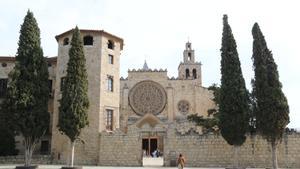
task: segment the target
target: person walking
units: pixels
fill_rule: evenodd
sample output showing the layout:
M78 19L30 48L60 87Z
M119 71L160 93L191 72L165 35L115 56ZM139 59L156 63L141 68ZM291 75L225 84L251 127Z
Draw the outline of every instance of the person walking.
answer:
M177 158L178 169L183 169L185 163L185 159L181 153L180 152L178 159Z

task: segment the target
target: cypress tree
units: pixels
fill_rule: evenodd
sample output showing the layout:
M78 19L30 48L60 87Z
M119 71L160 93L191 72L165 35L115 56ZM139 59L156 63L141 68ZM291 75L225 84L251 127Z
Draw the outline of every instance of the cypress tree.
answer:
M248 127L248 123L249 119L248 115L250 110L248 94L246 89L244 80L236 47L236 43L234 38L229 24L227 20L227 15L223 15L223 28L221 54L221 78L220 95L219 108L220 118L219 125L221 134L228 144L234 146L235 153L234 154L235 158L234 167L238 167L238 155L239 147L245 142L246 138L245 134L246 134Z
M280 141L284 132L285 128L289 122L289 108L287 100L282 90L282 85L279 79L279 75L277 70L277 66L274 60L271 51L267 47L267 45L263 35L257 23L255 23L252 29L253 41L253 53L252 57L253 61L253 66L255 74L255 79L253 85L255 100L256 105L255 106L256 123L257 129L266 140L271 143L272 153L272 162L273 168L278 168L276 151L278 142Z
M7 116L11 121L10 123L16 131L24 137L25 153L25 166L30 166L32 154L35 148L35 145L38 143L49 127L48 98L49 100L48 75L48 68L46 60L43 56L43 52L40 43L40 31L32 12L28 11L23 23L21 27L15 66L9 76L9 81L6 98L5 99L2 107Z
M18 151L14 148L16 148L15 143L14 132L10 130L10 129L5 126L0 125L0 143L1 141L0 148L0 156L7 156L16 155Z
M71 166L73 166L74 158L74 153L75 141L78 139L82 129L88 124L88 118L87 111L89 106L89 102L87 93L88 89L88 84L86 67L85 66L86 62L83 49L83 45L78 27L76 27L73 31L72 39L71 43L71 47L69 51L69 60L67 66L67 73L64 84L62 87L62 99L60 100L59 115L59 120L58 124L59 130L69 138L71 143Z
M3 156L16 155L18 151L14 148L16 148L15 141L15 133L12 126L10 126L8 122L8 118L6 116L7 113L4 113L2 108L1 107L0 110L0 147L0 156ZM2 105L0 106L2 107Z

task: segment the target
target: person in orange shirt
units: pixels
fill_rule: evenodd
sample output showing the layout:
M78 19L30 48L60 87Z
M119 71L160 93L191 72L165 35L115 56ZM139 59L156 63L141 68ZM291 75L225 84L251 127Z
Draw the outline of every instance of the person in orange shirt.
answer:
M185 159L181 153L180 152L178 159L177 158L178 169L183 169L183 168L185 164Z

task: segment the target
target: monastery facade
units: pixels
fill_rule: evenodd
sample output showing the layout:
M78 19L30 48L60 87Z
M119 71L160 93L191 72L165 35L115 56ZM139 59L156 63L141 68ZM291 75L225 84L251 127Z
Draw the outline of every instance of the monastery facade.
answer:
M183 153L188 160L187 166L229 166L232 162L232 148L218 135L202 133L202 129L187 120L187 116L195 113L207 117L208 109L215 108L212 91L202 86L201 63L195 60L195 53L190 42L185 43L182 62L178 63L178 78L169 78L166 69L150 69L146 62L142 68L129 70L127 78L120 78L120 57L123 46L123 39L102 30L80 30L83 41L88 77L88 96L90 103L88 114L89 126L84 128L80 137L85 143L77 142L75 148L75 164L122 166L141 166L143 162L143 157L149 155L157 149L161 152L165 166L173 165L179 153ZM37 153L50 153L55 163L61 163L65 164L69 161L70 145L69 139L57 130L59 101L62 96L61 88L63 84L66 73L72 30L69 30L55 37L58 44L58 57L47 58L49 74L49 86L51 90L49 104L49 112L51 116L50 133L41 140ZM269 165L267 159L271 159L267 143L257 135L252 139L248 139L241 149L241 159L240 163L244 166L264 166ZM7 84L8 73L12 70L15 61L14 57L0 57L0 97L4 96ZM284 159L289 158L287 165L300 167L299 154L291 156L288 152L298 151L300 148L291 149L289 141L286 145L282 144L279 150L279 164L285 163ZM300 143L299 135L287 136L287 140L296 140L290 144ZM17 148L22 151L22 138L18 138Z

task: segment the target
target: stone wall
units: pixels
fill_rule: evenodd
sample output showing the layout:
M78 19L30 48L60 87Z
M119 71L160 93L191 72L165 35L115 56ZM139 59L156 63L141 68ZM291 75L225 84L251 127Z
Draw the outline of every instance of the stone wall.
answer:
M175 132L175 130L169 129L167 137L169 141L165 146L165 152L166 154L164 164L166 165L170 164L170 152L175 151L178 156L179 153L183 153L187 159L187 166L217 167L221 167L230 166L233 161L233 147L228 145L221 135L207 134L209 135L196 135L191 131L183 135ZM259 136L254 136L252 137L248 136L246 141L242 147L241 147L239 156L240 158L240 164L245 167L266 167L271 166L271 148L269 144L263 139ZM280 167L289 168L300 167L300 161L297 159L300 159L300 133L293 133L291 134L286 134L278 148L278 162Z
M110 133L104 132L101 134L100 145L99 158L98 165L105 166L141 166L142 164L142 160L141 143L138 131L129 129L129 132L126 134L120 130L119 129L114 131L114 133Z
M164 166L170 166L173 160L175 160L179 153L183 154L187 160L187 166L192 167L226 167L231 166L233 159L233 148L227 144L221 135L210 134L200 135L192 130L181 132L176 129L176 125L170 124L167 126L163 136L164 142L164 148L163 152L164 156ZM119 130L113 133L103 133L100 137L99 165L122 166L142 166L142 152L141 148L142 140L142 129L138 128L134 125L131 125L128 129L128 133L124 133ZM239 156L240 158L240 165L246 167L271 167L271 149L269 144L259 136L249 136L243 146L241 147ZM278 148L278 163L281 168L300 168L300 133L291 133L289 134L285 134L283 139ZM155 129L149 133L156 134Z
M23 155L19 155L17 156L0 156L0 164L24 164L25 162L24 157ZM54 159L50 156L52 155L34 155L32 158L32 164L52 164L53 160Z

